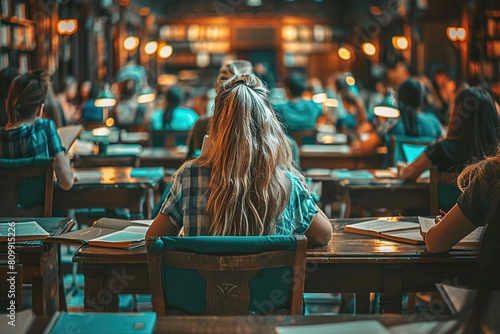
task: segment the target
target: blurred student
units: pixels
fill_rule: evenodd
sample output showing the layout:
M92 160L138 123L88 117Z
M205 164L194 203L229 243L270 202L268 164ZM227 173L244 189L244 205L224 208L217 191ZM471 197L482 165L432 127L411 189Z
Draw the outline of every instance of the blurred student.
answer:
M151 114L151 128L154 130L160 130L183 131L190 130L199 117L194 110L183 106L184 91L179 86L173 86L166 92L166 108L163 110L157 110Z
M62 107L64 118L63 124L65 125L72 124L79 120L80 116L78 110L74 104L74 99L76 98L78 91L78 84L76 78L72 76L68 76L59 83L58 90L55 97L58 100Z
M103 108L95 106L95 102L98 96L101 89L101 84L93 84L89 92L87 101L84 104L82 108L81 120L85 122L103 122Z
M469 88L462 91L456 98L446 139L429 146L423 154L411 164L398 163L399 174L404 180L415 179L424 171L435 165L440 172L460 172L467 163L480 160L493 153L500 139L500 120L493 101L490 95L482 89Z
M303 177L292 164L292 155L289 143L267 99L268 92L261 81L254 74L243 74L231 77L216 88L217 93L215 110L206 149L202 151L200 157L184 164L173 177L173 185L158 215L147 233L147 238L152 236L175 235L184 227L184 236L212 235L216 236L289 235L294 233L305 234L310 244L327 244L331 237L333 230L329 221L316 205L305 185Z
M69 157L66 153L53 121L41 118L44 108L44 104L47 92L49 74L42 70L21 75L14 80L10 88L7 100L7 111L10 123L4 128L0 128L0 158L13 159L34 157L45 158L55 158L55 171L59 185L66 190L73 186L73 174Z
M11 67L7 67L0 71L0 126L6 126L8 122L8 115L6 109L6 100L8 95L9 89L13 80L20 74L15 68Z
M312 101L305 100L302 96L306 88L306 80L303 75L296 73L288 77L285 82L289 102L284 104L276 105L276 112L279 118L288 132L314 129L317 120L323 111L322 106Z
M363 103L360 98L355 95L346 80L346 75L338 76L335 81L336 92L343 106L344 113L340 115L336 125L337 129L341 129L345 132L349 130L355 130L364 123L367 122L368 118Z
M120 97L115 109L117 118L118 124L129 125L142 125L146 117L147 109L145 105L138 103L138 95L136 87L136 82L132 79L126 79L119 83L119 95Z

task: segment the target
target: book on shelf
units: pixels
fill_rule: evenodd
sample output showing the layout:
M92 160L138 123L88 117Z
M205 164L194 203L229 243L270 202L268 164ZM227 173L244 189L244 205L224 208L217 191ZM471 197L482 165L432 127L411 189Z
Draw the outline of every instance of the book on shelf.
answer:
M337 323L320 324L296 326L279 326L275 328L275 334L300 334L304 333L313 334L325 334L336 333L351 334L360 333L383 334L391 333L378 321L374 320L364 320L362 321L352 321Z
M415 244L423 244L424 242L420 232L418 223L383 219L376 220L373 220L352 224L345 225L344 231L359 234L381 237L389 240Z
M457 250L474 250L478 249L482 234L484 230L484 227L478 227L468 235L459 241L456 245L451 248ZM435 225L435 219L426 217L418 217L420 228L421 234L426 234L431 227Z
M44 240L51 235L44 229L35 221L30 221L28 222L0 222L0 242L7 242L13 237L15 237L15 241L23 241L40 240Z
M128 313L64 313L56 312L52 317L43 334L48 334L67 333L69 328L73 333L88 334L92 333L121 334L146 334L153 333L156 322L156 312Z
M66 126L58 128L57 131L61 139L63 147L65 147L67 152L68 151L83 130L84 129L82 125L68 125L70 126Z
M92 246L96 246L116 248L134 248L145 244L145 235L154 220L135 220L131 221L111 218L101 218L94 223L90 228L72 231L56 236L48 238L45 242L63 244L76 244L74 245L84 244Z

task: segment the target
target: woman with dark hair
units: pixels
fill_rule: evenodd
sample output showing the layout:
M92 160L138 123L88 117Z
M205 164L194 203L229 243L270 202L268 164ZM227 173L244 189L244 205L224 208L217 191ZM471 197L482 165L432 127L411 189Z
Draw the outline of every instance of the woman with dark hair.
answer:
M424 91L420 82L413 79L406 79L400 86L397 93L398 108L400 112L400 119L392 129L388 133L389 135L401 135L415 137L431 137L437 139L442 136L442 131L440 123L436 116L430 113L421 112L424 99Z
M103 108L95 106L95 102L98 96L101 89L101 85L97 83L93 83L88 95L88 99L83 106L82 110L81 119L82 121L91 122L103 122Z
M34 157L49 158L55 158L55 171L59 185L66 190L73 186L73 173L68 156L66 154L54 123L51 119L41 119L47 94L49 74L42 70L31 73L27 73L19 76L12 82L7 100L7 108L9 123L5 128L0 128L0 158L14 159Z
M191 129L198 118L198 116L194 110L182 106L184 93L180 87L174 86L167 91L166 95L166 107L164 111L158 110L151 115L151 125L153 130L162 130L183 131Z
M63 113L65 120L62 124L71 124L79 120L80 116L77 109L75 105L73 104L78 92L78 83L75 77L71 76L67 76L66 78L62 80L59 84L57 93L55 97L58 100L62 107Z
M6 126L8 122L8 117L6 109L5 101L7 97L11 84L15 78L20 74L15 68L11 67L7 67L0 71L0 126Z
M439 171L448 172L460 172L467 162L480 160L494 152L500 138L500 120L494 103L490 95L484 89L468 88L457 95L451 116L449 128L446 139L428 147L422 155L410 165L398 163L399 175L404 179L415 179L432 165L436 165Z

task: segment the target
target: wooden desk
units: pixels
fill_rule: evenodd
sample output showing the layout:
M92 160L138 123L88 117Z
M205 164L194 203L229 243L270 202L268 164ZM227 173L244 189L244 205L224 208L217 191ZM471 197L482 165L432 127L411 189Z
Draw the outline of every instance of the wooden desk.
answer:
M336 169L345 168L353 170L362 169L368 169L381 168L384 162L385 156L384 154L363 155L357 152L353 152L349 145L303 145L300 149L300 163L303 170L314 168L321 168Z
M186 159L186 153L174 148L175 149L165 148L154 148L148 147L144 148L143 152L139 155L141 167L153 167L160 166L166 168L171 168L178 169Z
M99 171L103 174L101 180L93 179L83 179L75 182L72 188L66 192L56 185L54 191L53 204L54 208L65 209L90 208L103 208L107 209L126 208L130 210L131 216L135 219L150 218L153 196L153 190L163 178L158 176L152 177L131 177L130 174L133 168L127 167L101 167L103 168L74 169L75 172L82 171Z
M428 179L406 182L399 179L383 179L375 178L374 181L361 184L354 183L344 180L335 180L323 182L323 187L333 187L336 191L338 198L347 204L346 217L359 217L364 215L363 210L370 209L385 208L398 211L392 215L405 214L405 210L412 210L420 213L426 215L430 214L430 187ZM375 172L375 170L370 171Z
M380 322L383 326L388 327L411 323L422 322L423 318L417 318L404 315L403 316L391 315L384 316L370 315L329 315L297 316L271 315L269 316L227 316L223 317L211 316L174 316L158 317L155 326L154 333L204 333L219 334L234 333L249 334L253 333L260 334L274 334L276 326L297 326L369 320L375 320ZM50 320L50 317L37 317L28 333L31 334L43 333ZM438 320L442 321L451 320L451 317L438 317L428 316L425 320L430 321L434 321Z
M386 313L402 313L402 292L436 291L435 283L442 282L446 279L457 284L468 284L475 278L475 263L478 253L467 251L452 251L441 254L429 254L424 245L412 245L366 236L343 232L344 225L368 219L355 219L332 220L334 232L329 245L308 250L305 288L305 292L344 293L357 293L356 313L369 313L369 292L380 292L384 294L382 300L382 310ZM85 312L118 311L118 294L150 293L145 246L129 250L111 249L84 246L75 254L73 261L83 264L83 272L85 281L84 302ZM413 216L412 221L418 220Z
M32 307L35 314L40 316L47 315L52 315L55 311L59 310L59 285L64 283L59 281L58 274L59 266L58 255L58 246L53 244L46 244L42 241L17 241L15 250L18 261L22 266L23 284L32 284ZM74 220L70 218L0 218L0 222L19 221L37 221L39 225L45 229L52 237L70 231L75 224ZM7 259L8 243L0 243L0 259L3 260ZM1 291L2 294L7 291Z

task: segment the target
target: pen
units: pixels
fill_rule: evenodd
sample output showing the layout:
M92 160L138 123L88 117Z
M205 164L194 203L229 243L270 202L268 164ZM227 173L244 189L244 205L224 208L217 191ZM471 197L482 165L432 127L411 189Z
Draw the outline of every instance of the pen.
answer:
M444 211L440 209L439 212L442 217L443 217L446 215L446 211L445 213Z

